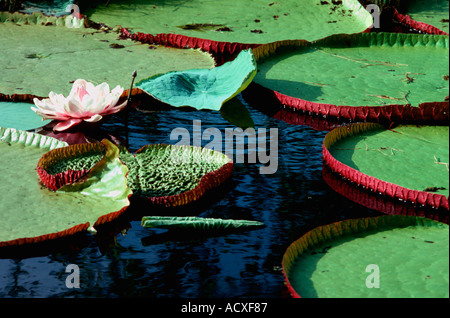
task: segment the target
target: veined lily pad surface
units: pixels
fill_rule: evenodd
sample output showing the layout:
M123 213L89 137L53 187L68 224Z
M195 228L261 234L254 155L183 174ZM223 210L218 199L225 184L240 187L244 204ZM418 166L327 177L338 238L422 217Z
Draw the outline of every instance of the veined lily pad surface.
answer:
M36 116L35 112L31 110L32 104L26 103L4 102L0 102L0 127L5 127L14 128L20 130L29 130L41 127L51 122L51 120L42 120L42 117Z
M447 36L433 35L377 33L366 33L348 36L338 35L311 43L300 41L268 44L254 49L259 71L254 80L258 84L287 96L316 104L344 106L365 106L410 105L416 107L425 102L443 102L448 93L449 44Z
M112 87L119 85L127 90L130 86L132 72L137 69L137 81L156 74L189 69L194 67L201 68L212 68L215 64L213 58L209 54L190 49L177 49L158 46L151 46L130 41L118 39L119 33L112 31L107 32L99 30L82 28L78 29L64 27L64 18L48 17L35 13L28 15L13 13L0 12L0 45L2 52L0 59L0 93L8 95L15 94L28 94L46 98L51 91L61 94L67 95L73 82L80 78L98 84L105 82Z
M118 160L118 149L111 148L106 154L101 168L93 172L85 182L76 185L63 187L58 192L53 192L42 186L36 171L36 165L42 155L49 151L63 147L68 145L53 138L13 129L0 128L0 182L3 195L0 200L2 222L0 226L0 246L16 245L24 243L33 243L61 237L79 232L101 223L123 212L129 205L128 197L132 194L127 186L126 175L128 169Z
M413 126L409 125L399 126L392 129L386 129L376 124L355 124L348 127L335 129L326 136L324 143L324 157L328 166L348 179L358 184L378 192L407 201L448 209L449 183L449 126Z
M187 146L155 145L149 145L139 149L134 156L124 150L121 154L121 160L128 166L130 171L128 178L130 187L137 196L145 198L158 205L179 206L189 203L198 199L208 190L219 185L227 179L231 174L233 163L231 159L222 153L206 148Z
M256 62L251 50L246 50L241 52L234 60L212 69L194 69L185 71L173 72L155 76L137 83L136 86L160 101L175 107L190 106L199 109L205 109L220 110L223 104L234 97L248 86L256 75Z
M289 247L283 258L283 266L290 290L293 296L311 298L449 298L449 230L448 225L424 218L399 216L380 216L382 217L347 220L319 227L307 233Z
M151 2L143 0L137 0L129 1L122 0L110 2L106 7L104 2L100 1L86 3L81 3L82 10L91 20L104 23L110 26L120 25L126 28L130 28L135 32L139 32L156 34L161 33L171 33L225 42L252 43L267 43L280 40L291 39L297 39L316 40L332 34L362 32L369 28L373 22L371 15L365 10L357 0L328 1L312 0L306 0L298 1L292 0L273 2L261 0L245 1L236 0L222 1L214 1L202 0Z

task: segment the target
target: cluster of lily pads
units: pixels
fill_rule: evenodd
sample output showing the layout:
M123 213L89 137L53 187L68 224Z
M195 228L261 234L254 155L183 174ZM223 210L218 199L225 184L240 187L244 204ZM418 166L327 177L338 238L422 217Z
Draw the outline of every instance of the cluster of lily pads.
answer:
M132 10L121 1L105 4L78 2L81 10L62 15L66 2L57 13L41 12L0 12L0 47L4 48L1 58L0 99L0 179L7 197L0 201L4 221L0 228L0 247L35 243L75 234L114 220L126 211L133 197L164 208L182 206L195 201L231 177L234 162L225 155L205 148L187 146L145 145L133 155L124 147L106 140L96 143L70 144L32 131L46 124L56 138L61 131L73 132L101 124L105 117L136 107L132 101L142 96L169 106L221 111L240 93L256 108L269 104L273 112L282 111L355 122L332 130L327 134L323 145L324 165L334 174L384 198L446 211L447 218L435 220L413 216L390 215L378 218L350 220L318 228L291 244L283 259L283 271L292 296L331 297L358 289L354 284L360 277L343 284L334 273L337 267L353 272L360 259L394 268L405 255L383 259L397 250L399 244L419 232L422 240L409 241L407 251L417 251L417 258L431 259L436 269L448 282L448 271L443 270L446 245L448 254L449 139L448 66L448 20L440 19L436 26L411 19L423 8L432 8L420 1L375 1L381 9L381 22L389 20L398 32L380 32L374 28L372 15L357 0L327 1L318 0L273 2L258 0L250 3L237 0L226 1L227 11L210 8L211 1L195 0L185 7L182 3L164 4L136 1ZM151 216L142 218L142 225L148 227L176 227L214 230L264 226L256 221ZM437 17L448 7L448 1L436 1L434 8ZM192 18L192 12L203 12L213 23L203 23ZM350 255L356 260L351 265L338 263ZM411 264L410 275L422 275L422 267L418 270ZM328 295L331 274L336 284ZM20 195L25 188L29 194L25 199ZM436 289L426 286L425 295ZM174 5L178 14L168 14ZM391 284L395 287L397 275L393 275ZM19 206L22 212L10 214ZM382 243L389 236L391 244ZM367 250L358 248L367 243Z

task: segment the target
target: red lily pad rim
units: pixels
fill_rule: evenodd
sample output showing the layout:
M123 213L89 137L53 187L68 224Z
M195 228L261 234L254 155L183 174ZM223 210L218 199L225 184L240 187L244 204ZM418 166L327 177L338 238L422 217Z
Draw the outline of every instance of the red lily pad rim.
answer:
M439 124L448 122L449 118L449 101L435 101L422 103L416 107L411 105L394 104L381 106L356 106L338 105L314 102L295 97L289 96L263 86L252 81L251 85L253 90L260 91L260 95L271 95L271 102L278 107L279 105L295 111L300 110L311 114L315 114L326 118L333 117L339 119L345 119L353 121L365 121L385 124L395 122L418 124L433 123ZM303 40L293 40L279 41L261 45L252 49L257 62L275 54L279 48L300 47L304 47L323 42L334 42L338 40L344 43L351 43L367 32L362 33L333 35L313 42ZM397 33L385 33L394 35Z
M405 26L423 33L430 34L444 35L448 35L450 34L436 27L413 19L408 15L399 13L397 9L395 7L394 9L394 18L400 23Z
M251 44L235 42L218 41L194 37L170 33L161 33L156 35L138 32L136 33L132 33L126 28L122 28L120 37L131 39L142 43L163 45L168 47L181 48L186 48L199 49L210 54L215 58L217 65L220 65L232 59L243 50L252 49L265 45L266 44L249 43ZM367 33L371 31L370 27L361 33Z
M50 166L63 158L71 158L78 157L83 154L96 152L97 153L105 153L105 145L101 143L87 143L83 144L77 144L51 150L42 156L38 162L36 170L43 184L49 189L53 191L56 191L65 185L80 182L96 167L102 163L98 162L92 169L76 170L69 170L55 174L56 175L51 174L47 171Z
M346 235L350 235L375 230L379 230L411 226L435 226L440 223L426 218L412 216L384 215L385 216L363 218L355 219L351 219L340 221L326 225L320 226L308 232L292 243L288 247L282 258L282 272L289 291L293 298L301 298L289 280L289 275L290 269L296 258L309 248L314 246L319 243L341 237Z
M410 216L425 217L442 223L449 224L449 211L444 209L428 208L423 208L410 204L406 204L396 199L389 198L377 194L368 189L363 189L342 178L341 176L334 172L326 165L324 165L322 171L322 176L324 180L335 192L348 199L358 204L373 210L389 215L403 215Z
M357 123L352 125L337 128L327 134L324 139L323 144L323 158L324 162L330 169L359 186L368 189L373 190L375 193L419 205L449 210L449 198L444 195L405 188L396 184L390 183L365 174L355 169L348 166L334 158L328 150L333 144L342 139L365 131L385 129L382 125L371 123Z

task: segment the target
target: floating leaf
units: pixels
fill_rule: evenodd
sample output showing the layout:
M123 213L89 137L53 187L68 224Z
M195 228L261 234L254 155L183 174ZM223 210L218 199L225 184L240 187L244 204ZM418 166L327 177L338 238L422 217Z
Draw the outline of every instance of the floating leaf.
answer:
M171 72L164 74L151 77L136 84L136 86L155 98L165 103L175 107L189 106L198 109L204 109L219 110L225 102L231 99L246 88L251 82L256 73L256 63L253 54L251 50L243 51L232 61L211 69L195 69L178 72Z
M13 129L0 128L0 190L4 195L0 199L0 215L3 220L0 225L0 246L9 246L40 242L75 234L79 232L112 220L125 211L129 204L128 197L132 194L127 185L126 174L128 170L118 159L118 149L108 148L101 165L87 176L84 183L64 188L56 192L50 191L41 185L36 170L36 164L44 154L55 149L63 148L68 145L53 138Z
M190 0L187 6L177 3L155 3L137 0L120 0L111 2L106 6L102 3L89 2L82 12L91 20L104 23L110 26L120 25L141 32L157 34L163 33L180 34L187 36L224 42L251 43L266 43L289 39L301 39L314 40L338 33L355 33L362 32L369 28L373 22L372 17L357 0L330 1L310 0L285 0L270 6L268 1L262 0L243 1L239 0L218 1L196 0ZM225 26L234 32L220 32L221 26ZM338 21L330 25L329 21ZM263 32L251 32L256 29Z
M72 81L81 78L96 84L107 82L112 89L118 85L127 89L130 84L129 75L137 69L137 80L157 74L194 68L212 68L215 64L214 60L209 54L190 49L177 49L158 46L158 50L148 50L149 44L141 44L128 40L118 39L118 32L113 30L103 31L89 28L79 29L68 28L64 26L64 18L48 17L35 13L31 15L15 13L0 12L0 46L2 50L0 57L0 93L8 95L17 94L28 94L46 98L51 90L65 96L69 93ZM48 21L52 21L53 25L45 26ZM116 47L125 47L122 49L110 49Z
M437 35L380 33L365 33L350 35L336 35L315 42L297 41L287 41L268 44L253 49L258 65L258 72L253 82L272 91L275 99L280 103L289 107L322 115L347 118L353 120L368 120L372 121L391 120L398 122L402 120L448 120L448 103L443 102L448 93L449 83L442 78L449 66L449 36Z
M449 184L449 126L423 126L401 125L392 129L386 129L380 125L366 123L364 124L354 124L347 127L340 127L328 133L324 141L324 161L334 171L359 185L381 194L422 205L448 209ZM430 192L423 191L431 186L437 190Z
M293 297L318 298L411 298L417 297L449 298L448 282L449 278L449 229L448 225L420 217L402 216L382 216L378 217L346 220L318 227L307 233L291 244L283 256L282 265L289 290Z
M263 227L264 223L256 221L244 220L233 220L209 218L193 217L177 217L155 216L146 216L142 218L141 224L143 227L152 228L172 229L181 230L206 231L228 231L239 230L249 228L256 228Z

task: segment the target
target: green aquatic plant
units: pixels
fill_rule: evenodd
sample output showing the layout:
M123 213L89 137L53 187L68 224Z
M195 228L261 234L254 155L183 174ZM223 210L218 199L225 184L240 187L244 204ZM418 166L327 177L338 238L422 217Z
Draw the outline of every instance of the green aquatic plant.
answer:
M198 109L203 109L220 110L223 104L234 97L241 92L251 83L257 72L257 68L255 59L251 50L244 50L234 60L217 67L210 69L193 69L185 71L171 72L154 76L136 83L136 86L155 98L165 103L176 107L189 106Z

